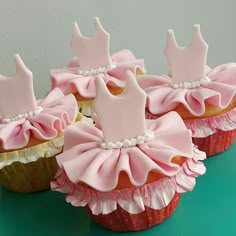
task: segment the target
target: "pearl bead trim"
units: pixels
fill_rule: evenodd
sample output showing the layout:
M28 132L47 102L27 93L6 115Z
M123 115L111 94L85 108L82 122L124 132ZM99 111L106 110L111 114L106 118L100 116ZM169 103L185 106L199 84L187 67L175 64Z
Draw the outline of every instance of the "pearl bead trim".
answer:
M152 131L147 131L145 135L140 135L134 138L128 139L122 140L124 141L110 142L102 142L100 143L100 147L103 149L117 149L123 147L129 147L136 146L138 144L142 144L146 141L151 140L154 135Z
M111 70L115 68L116 68L116 64L112 64L108 65L104 67L100 67L95 69L87 70L83 70L79 69L78 72L79 75L83 75L86 76L91 75L95 75L103 73L106 73Z
M202 85L207 84L211 82L210 78L206 76L206 77L196 81L190 82L173 83L170 83L169 86L175 89L182 88L188 89L197 88L201 86Z
M13 117L9 118L3 118L1 119L2 123L9 123L13 121L18 121L16 120L24 119L28 117L31 117L37 114L38 114L43 110L41 106L38 106L34 111L30 111L25 113L19 114Z

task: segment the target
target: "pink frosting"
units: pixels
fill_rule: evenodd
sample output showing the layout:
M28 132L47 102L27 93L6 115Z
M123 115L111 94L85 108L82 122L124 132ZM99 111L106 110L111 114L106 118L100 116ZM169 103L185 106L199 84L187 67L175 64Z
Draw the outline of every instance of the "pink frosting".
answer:
M18 120L7 123L0 123L0 142L4 149L8 150L11 149L17 149L25 147L28 143L31 137L41 140L50 140L56 138L60 132L64 131L67 126L71 123L75 121L78 111L77 103L73 95L64 96L60 89L56 88L47 95L45 99L37 101L37 105L42 107L42 112L33 116Z
M116 188L120 172L125 170L131 182L135 186L140 186L145 183L149 172L154 171L161 173L169 177L175 176L182 170L180 166L171 162L173 156L183 156L190 160L194 157L193 145L191 139L191 132L187 130L182 120L175 112L171 112L156 120L147 120L147 130L153 131L154 137L150 140L138 145L131 147L125 147L118 149L113 149L109 150L101 148L99 144L103 138L102 132L98 126L92 126L86 123L77 123L69 127L65 133L65 141L64 152L57 157L57 161L60 168L64 170L71 183L76 184L83 182L95 189L102 192L110 191ZM205 159L205 154L201 153L202 159ZM177 143L175 137L181 137ZM202 170L206 168L202 165Z
M79 92L80 95L87 98L94 98L96 95L96 91L95 80L98 75L90 75L86 76L77 74L79 69L80 69L77 58L73 58L70 62L67 68L54 70L51 70L51 83L53 88L57 87L61 89L64 94L75 93ZM99 75L103 75L102 77L107 85L114 87L124 88L125 84L126 72L127 70L131 70L135 75L138 70L145 72L144 60L140 59L136 59L132 53L128 50L122 50L111 56L111 61L116 64L116 68L112 69L106 73Z
M207 75L212 81L208 84L204 84L197 88L185 89L187 88L173 88L168 85L172 82L172 78L168 76L154 76L150 75L138 76L137 80L141 88L146 92L147 96L147 103L146 105L149 112L156 115L170 111L174 109L179 105L182 104L189 112L195 116L200 116L204 114L206 108L205 105L207 103L212 105L223 109L227 107L231 102L235 95L236 91L236 63L229 63L227 64L221 65L212 70L208 70Z
M53 190L67 193L66 200L74 206L89 206L93 214L97 215L100 214L108 214L116 210L118 205L131 214L136 214L145 210L145 206L154 209L160 209L168 205L174 196L175 192L182 193L189 191L192 191L196 183L196 177L205 173L205 168L201 160L205 159L205 154L194 147L193 150L193 158L189 158L179 169L179 170L175 175L168 177L164 177L155 182L139 186L126 189L109 191L107 192L101 192L77 183L72 182L67 176L66 171L60 168L56 176L56 181L52 182L51 186ZM170 148L163 145L163 151Z

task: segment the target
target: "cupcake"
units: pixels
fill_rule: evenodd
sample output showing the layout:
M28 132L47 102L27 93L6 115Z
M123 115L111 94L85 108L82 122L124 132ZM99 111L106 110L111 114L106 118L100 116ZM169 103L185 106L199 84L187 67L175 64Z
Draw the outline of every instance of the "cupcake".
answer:
M62 69L51 70L51 82L52 88L58 87L66 94L73 93L78 101L79 107L82 114L91 117L93 109L92 106L96 93L95 84L95 80L99 75L103 79L111 93L115 95L121 93L125 85L125 74L127 70L131 70L134 74L143 74L145 70L144 61L139 59L136 59L130 50L121 50L111 56L109 51L110 35L103 28L98 18L95 18L94 22L95 26L95 33L93 37L89 38L82 35L76 22L74 25L74 30L71 43L73 50L75 51L76 57L71 60L66 68Z
M57 156L57 162L60 168L51 186L53 190L66 193L66 201L77 207L85 207L96 222L113 231L137 231L146 229L159 224L172 215L178 205L182 193L192 191L196 182L196 177L205 173L205 168L201 160L205 159L205 153L201 152L192 144L191 131L187 129L179 115L175 112L171 112L155 120L145 120L145 108L146 96L144 92L138 85L134 75L129 70L125 88L122 94L114 96L110 93L102 79L96 79L96 96L94 104L95 112L93 116L95 126L82 122L77 123L69 127L65 132L65 144L63 153Z
M218 66L213 69L206 66L208 46L201 36L199 25L195 25L194 28L192 40L188 47L179 47L175 39L173 30L168 30L167 41L165 52L170 70L169 75L158 76L150 75L141 76L137 79L140 86L147 93L146 117L150 119L155 119L170 111L176 111L183 119L187 128L191 129L193 136L193 142L200 150L205 151L208 157L222 152L229 148L234 141L236 133L236 100L235 96L236 88L236 63L230 63Z
M50 182L54 177L58 167L55 156L62 151L64 140L63 132L68 125L74 122L78 112L77 102L72 94L66 96L57 88L53 90L43 99L36 101L33 88L33 80L31 71L25 66L19 55L15 55L16 74L10 77L0 76L0 168L0 184L13 191L20 192L31 192L38 191L50 188Z

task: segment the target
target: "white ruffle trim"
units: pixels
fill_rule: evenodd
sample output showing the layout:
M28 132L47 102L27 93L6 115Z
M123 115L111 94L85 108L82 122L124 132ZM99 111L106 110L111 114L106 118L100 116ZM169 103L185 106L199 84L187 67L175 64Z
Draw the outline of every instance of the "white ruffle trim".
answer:
M181 193L189 191L192 191L196 183L196 177L205 173L206 169L203 163L200 161L206 158L205 154L194 147L194 158L188 160L183 164L181 169L177 175L172 177L164 177L157 181L152 183L146 184L142 186L129 188L120 190L115 190L107 192L100 192L86 186L79 184L76 185L69 181L63 170L59 171L56 177L56 181L52 182L51 185L52 189L60 192L67 193L66 200L68 202L75 206L84 206L88 205L94 215L104 214L108 214L116 210L118 205L126 211L132 214L136 214L145 210L145 206L154 209L160 209L168 205L173 198L176 192Z

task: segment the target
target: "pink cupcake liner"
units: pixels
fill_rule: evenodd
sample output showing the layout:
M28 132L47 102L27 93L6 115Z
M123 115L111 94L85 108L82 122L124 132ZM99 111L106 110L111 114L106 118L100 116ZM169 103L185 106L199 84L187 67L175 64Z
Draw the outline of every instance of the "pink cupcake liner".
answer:
M197 146L199 150L206 152L207 157L209 157L223 152L229 148L233 143L235 139L236 134L236 130L226 131L218 130L217 132L204 138L191 138L193 139L193 143Z
M174 212L180 202L181 194L176 192L173 198L169 204L165 207L157 210L146 207L144 211L140 213L136 214L131 214L123 209L119 205L116 210L106 215L101 214L97 215L92 214L90 209L87 205L86 208L93 220L97 223L113 231L122 232L135 231L139 231L147 229L152 227L161 223L171 216Z

